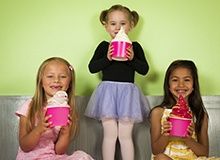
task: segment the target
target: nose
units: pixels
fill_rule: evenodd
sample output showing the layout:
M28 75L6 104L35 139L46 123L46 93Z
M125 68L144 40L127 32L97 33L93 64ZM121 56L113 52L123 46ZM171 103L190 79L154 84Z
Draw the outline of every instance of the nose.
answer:
M117 26L116 24L116 29L119 30L120 30L121 26L119 23Z
M59 77L55 77L54 80L55 83L58 83L60 81Z
M180 80L178 84L180 87L184 86L184 81L182 80Z

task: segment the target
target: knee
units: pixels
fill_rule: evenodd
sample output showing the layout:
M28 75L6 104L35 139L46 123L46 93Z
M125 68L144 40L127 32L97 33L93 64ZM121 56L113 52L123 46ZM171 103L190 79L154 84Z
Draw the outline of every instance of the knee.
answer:
M118 139L120 143L122 142L131 141L132 141L132 134L120 134L119 132Z
M118 131L116 122L112 120L108 120L110 121L106 121L102 122L103 126L103 129L104 139L110 139L114 141L115 140L116 142L117 136Z
M116 141L117 139L117 135L109 135L104 137L107 138L109 140Z
M104 139L106 139L107 141L107 139L112 141L116 141L117 139L117 132L104 132Z

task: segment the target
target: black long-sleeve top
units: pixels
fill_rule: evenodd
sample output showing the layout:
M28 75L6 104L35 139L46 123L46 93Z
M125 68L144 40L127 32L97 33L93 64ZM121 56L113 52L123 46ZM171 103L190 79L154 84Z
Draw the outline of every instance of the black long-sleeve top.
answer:
M126 82L130 82L134 83L135 72L136 70L139 74L146 75L149 69L149 66L145 57L144 52L141 46L138 42L132 42L133 49L134 53L134 58L130 61L114 61L116 60L109 61L107 57L108 48L109 46L109 42L103 41L98 45L96 49L94 54L89 64L89 71L92 73L96 73L100 71L102 71L102 81L111 81Z

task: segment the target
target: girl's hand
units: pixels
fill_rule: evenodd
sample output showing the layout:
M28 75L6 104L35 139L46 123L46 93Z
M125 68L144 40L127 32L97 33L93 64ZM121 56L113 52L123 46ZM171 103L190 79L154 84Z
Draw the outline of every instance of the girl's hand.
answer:
M170 135L170 131L172 126L171 125L171 121L170 123L167 119L167 121L164 121L161 127L162 127L162 132L163 130L162 134L165 136L169 136Z
M191 121L191 122L187 129L187 136L182 138L185 142L186 144L189 140L190 142L193 138L192 137L195 130L195 127L193 121Z
M195 126L192 120L190 124L191 125L189 125L187 130L188 134L187 133L187 138L191 138L195 129Z
M107 55L108 60L111 61L112 61L113 47L110 43L108 50Z
M126 49L126 56L130 62L134 57L134 53L132 45L131 47Z
M49 129L50 128L51 128L52 123L47 121L53 116L51 115L46 116L46 110L48 109L44 108L42 113L40 115L39 121L36 127L36 129L38 129L40 133L42 133Z
M70 132L70 131L72 124L72 118L69 114L68 116L68 121L66 126L62 126L60 132L60 134L64 135L65 134L69 134Z

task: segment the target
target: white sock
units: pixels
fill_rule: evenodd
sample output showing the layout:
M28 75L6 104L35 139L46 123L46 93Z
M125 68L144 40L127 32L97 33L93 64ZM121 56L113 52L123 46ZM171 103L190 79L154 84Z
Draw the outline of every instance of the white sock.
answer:
M132 138L132 134L133 126L134 124L130 122L119 122L119 134L118 136L121 148L122 158L124 160L134 160L134 147Z
M102 123L104 131L104 134L102 148L103 160L114 160L115 152L115 147L117 136L117 126L118 128L116 120L112 119L107 119L109 120L103 120Z

